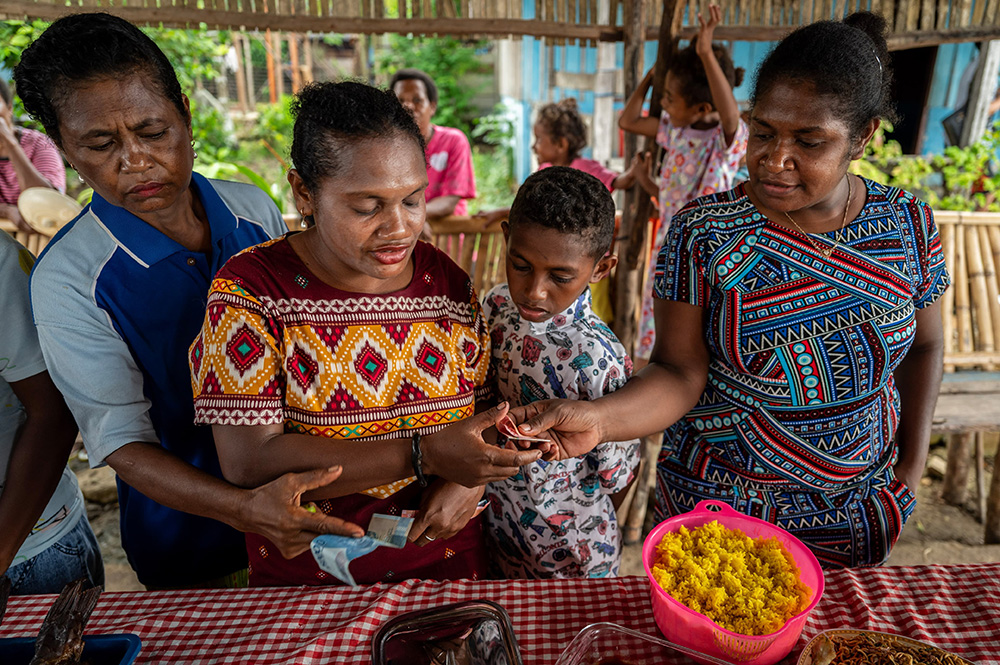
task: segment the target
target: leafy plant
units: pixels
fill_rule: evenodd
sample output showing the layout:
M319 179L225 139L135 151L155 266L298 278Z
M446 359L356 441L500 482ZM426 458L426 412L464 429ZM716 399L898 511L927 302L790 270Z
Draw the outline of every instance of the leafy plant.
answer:
M885 139L885 130L879 128L866 150L864 159L854 162L851 171L882 183L910 191L928 203L932 208L941 210L1000 211L1000 203L997 199L1000 192L1000 171L997 160L1000 156L1000 122L984 134L981 140L965 148L953 146L946 148L943 154L926 157L903 154L898 142Z

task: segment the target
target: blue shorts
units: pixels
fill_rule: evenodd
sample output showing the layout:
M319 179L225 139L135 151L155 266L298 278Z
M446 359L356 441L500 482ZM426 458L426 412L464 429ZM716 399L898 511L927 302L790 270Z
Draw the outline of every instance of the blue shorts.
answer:
M90 584L97 586L104 586L104 570L102 556L95 536L85 515L73 529L47 549L30 559L9 568L6 575L12 581L12 595L23 595L59 593L66 584L82 577L88 578Z

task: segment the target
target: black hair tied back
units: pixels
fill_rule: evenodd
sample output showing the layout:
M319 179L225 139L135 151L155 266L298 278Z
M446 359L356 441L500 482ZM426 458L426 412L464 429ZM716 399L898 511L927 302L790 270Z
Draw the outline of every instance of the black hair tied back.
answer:
M834 98L834 112L847 124L852 138L859 138L870 121L879 118L894 122L897 118L891 92L892 80L891 61L886 42L887 24L882 16L869 12L859 12L846 17L843 22L821 21L797 29L780 42L758 69L752 100L753 105L777 83L800 81L810 83L818 94Z
M291 155L293 164L306 186L314 191L324 177L336 175L341 167L344 149L350 144L365 140L391 138L400 135L411 138L423 154L425 145L416 123L391 90L382 90L357 81L312 83L303 88L296 97L290 109L295 117Z

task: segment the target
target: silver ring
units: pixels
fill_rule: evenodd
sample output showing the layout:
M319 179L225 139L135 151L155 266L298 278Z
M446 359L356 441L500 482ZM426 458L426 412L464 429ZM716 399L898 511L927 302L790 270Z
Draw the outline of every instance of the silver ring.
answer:
M436 539L433 537L429 536L425 534L423 534L422 537L423 537L429 541L433 541Z

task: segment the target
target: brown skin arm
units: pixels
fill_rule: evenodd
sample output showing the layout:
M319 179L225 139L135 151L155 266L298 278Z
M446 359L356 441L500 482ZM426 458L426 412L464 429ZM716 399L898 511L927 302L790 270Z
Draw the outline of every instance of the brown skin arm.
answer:
M25 409L28 418L17 434L10 457L5 485L0 498L0 533L5 534L0 540L0 577L6 572L18 550L32 529L59 484L77 433L77 426L66 404L47 373L43 371L24 380L13 382L9 385Z
M731 87L717 60L711 47L715 27L721 22L721 10L719 6L714 4L709 6L710 16L707 23L699 13L699 33L697 42L696 51L704 66L710 89L713 105L718 113L723 130L726 146L731 145L739 126L740 113Z
M547 400L512 409L511 415L523 433L552 439L557 446L559 459L586 454L602 441L623 441L644 436L668 427L687 413L697 402L703 392L708 373L709 353L703 337L703 309L686 303L656 299L653 304L657 335L650 363L620 389L595 401Z
M450 195L435 198L426 202L426 216L429 218L442 218L454 214L455 208L461 199L459 196Z
M240 531L261 534L276 544L285 558L290 558L308 550L311 540L317 535L330 533L353 536L363 535L363 530L356 525L319 513L311 513L301 507L301 496L309 490L330 485L341 473L340 467L312 469L305 472L284 474L270 482L251 489L241 489L196 468L155 444L134 441L115 451L105 459L122 480L156 502L174 509L221 521Z
M307 435L284 433L282 424L253 426L212 426L224 476L239 486L252 486L268 482L284 473L339 465L345 469L336 484L308 493L307 499L317 499L341 497L413 476L410 437L379 441L339 441L334 444L324 439ZM424 474L438 476L472 489L513 475L522 466L538 459L541 452L506 450L484 443L481 432L493 425L507 410L505 404L449 426L442 431L421 437L422 467Z
M650 69L628 99L618 121L619 127L626 131L650 137L655 137L659 126L659 118L650 117L642 115L645 98L653 82L653 69Z
M905 357L894 372L894 378L901 402L900 422L896 433L896 443L899 449L899 457L894 469L896 477L916 493L925 465L929 447L933 415L941 383L943 367L943 334L939 299L936 303L916 311L916 330L914 342Z

